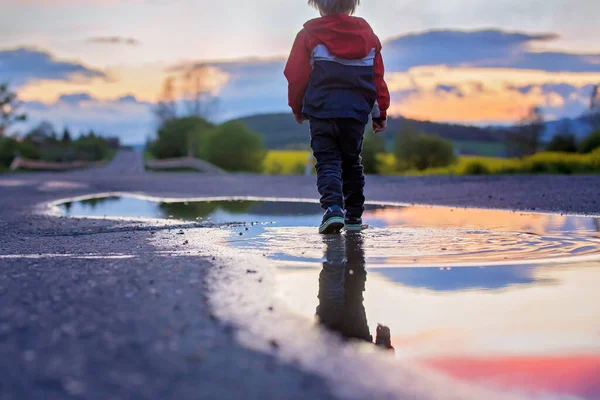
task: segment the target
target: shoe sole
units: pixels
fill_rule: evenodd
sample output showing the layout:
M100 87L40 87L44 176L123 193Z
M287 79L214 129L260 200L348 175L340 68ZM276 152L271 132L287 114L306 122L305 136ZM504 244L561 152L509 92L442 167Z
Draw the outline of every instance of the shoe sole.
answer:
M347 231L354 232L358 232L363 230L364 228L365 227L361 224L346 224L345 226L345 230Z
M344 219L340 217L332 217L323 223L319 228L319 234L336 234L340 232L344 227Z

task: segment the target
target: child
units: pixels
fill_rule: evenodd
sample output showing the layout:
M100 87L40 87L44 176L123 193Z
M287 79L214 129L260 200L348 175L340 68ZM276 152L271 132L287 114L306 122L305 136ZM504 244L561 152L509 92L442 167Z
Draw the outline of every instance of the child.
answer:
M297 36L285 69L285 75L289 83L289 103L297 122L301 124L306 120L310 120L311 147L316 160L317 184L321 199L321 205L325 212L319 231L322 234L337 233L345 226L346 230L361 230L365 199L363 193L365 181L361 161L361 153L365 127L371 114L374 132L382 132L387 128L386 113L390 102L388 89L384 79L384 68L381 52L381 43L365 20L351 16L361 0L309 0L309 4L315 6L321 12L321 17L307 22Z

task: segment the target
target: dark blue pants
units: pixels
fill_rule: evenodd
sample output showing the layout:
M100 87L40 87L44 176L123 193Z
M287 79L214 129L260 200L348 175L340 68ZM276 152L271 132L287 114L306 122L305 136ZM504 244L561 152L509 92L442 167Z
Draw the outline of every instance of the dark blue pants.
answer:
M361 155L365 126L362 122L352 119L331 119L327 120L310 118L311 146L316 161L317 181L318 190L321 196L321 205L323 210L336 205L345 209L348 217L361 218L364 210L364 189L365 181L361 159Z

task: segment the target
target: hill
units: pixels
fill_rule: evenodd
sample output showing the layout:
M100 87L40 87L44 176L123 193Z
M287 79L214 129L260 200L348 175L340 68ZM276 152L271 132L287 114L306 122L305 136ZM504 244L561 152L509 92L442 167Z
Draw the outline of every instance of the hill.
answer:
M254 131L259 132L264 136L265 145L270 149L307 149L309 144L308 124L300 125L295 122L291 114L285 113L275 113L250 116L238 119ZM491 128L480 128L480 127L415 120L400 117L388 119L389 130L383 135L390 144L403 125L410 124L415 130L442 137L456 142L473 143L481 143L489 145L501 144L502 140L497 131Z

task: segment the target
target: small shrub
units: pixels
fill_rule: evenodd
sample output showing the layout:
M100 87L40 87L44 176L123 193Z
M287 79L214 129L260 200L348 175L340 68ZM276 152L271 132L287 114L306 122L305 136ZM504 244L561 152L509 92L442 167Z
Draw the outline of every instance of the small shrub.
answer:
M566 133L568 134L559 134L554 136L546 147L546 151L551 152L576 153L578 149L577 148L577 142L576 138L574 134Z
M0 166L8 167L12 162L15 156L15 154L18 148L18 143L14 138L8 137L0 137Z
M591 168L592 171L596 172L600 172L600 148L598 148L588 155L588 160L590 164Z
M395 145L395 149L394 153L398 163L398 169L407 168L413 168L422 171L429 168L446 167L452 164L455 160L454 150L452 142L436 136L415 133L407 131L398 135Z
M490 168L481 160L470 160L458 171L460 175L489 175L491 172Z
M587 157L576 154L558 153L551 153L538 153L523 160L522 165L521 172L529 173L568 174L591 172L593 168Z
M583 139L580 145L579 149L580 153L584 153L585 154L590 153L596 149L600 147L600 130L596 130Z

